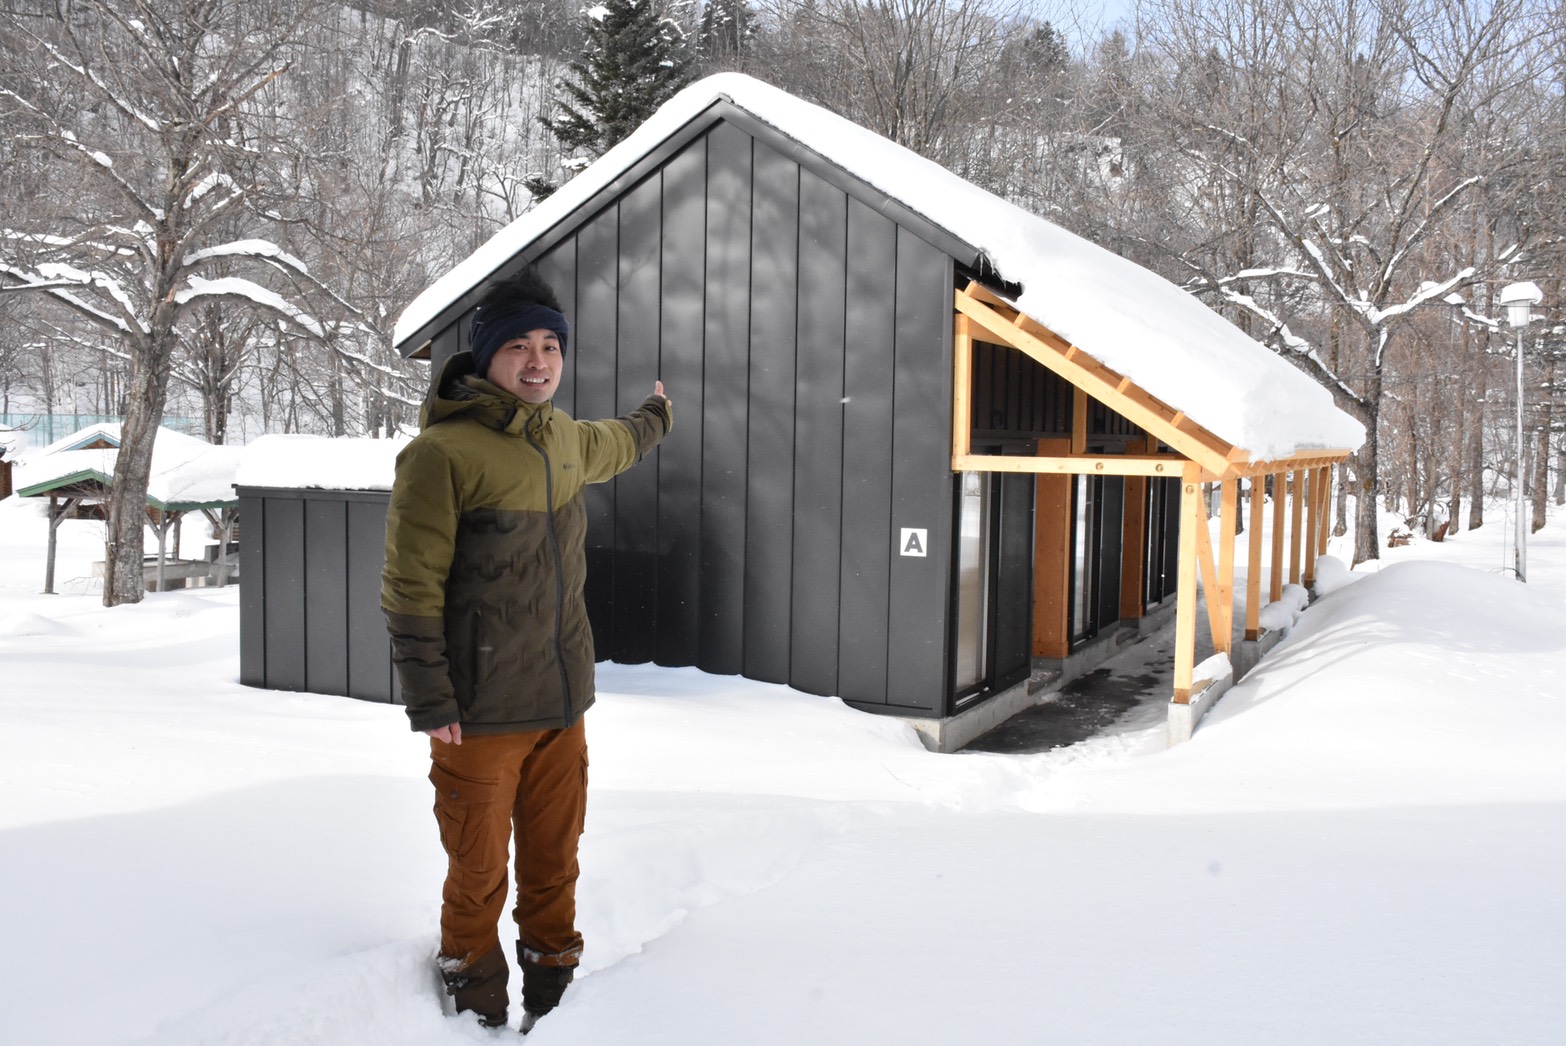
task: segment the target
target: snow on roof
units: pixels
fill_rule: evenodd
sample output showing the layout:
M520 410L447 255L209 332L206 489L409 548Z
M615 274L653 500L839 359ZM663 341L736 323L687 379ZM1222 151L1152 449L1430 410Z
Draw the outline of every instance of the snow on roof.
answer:
M163 508L194 507L234 502L233 479L244 448L212 445L205 441L161 426L155 438L148 487L148 502ZM99 423L59 440L35 454L28 455L17 467L14 483L19 491L36 490L43 494L49 486L79 479L95 480L106 485L112 480L118 448L69 449L103 436L117 443L121 435L119 423Z
M99 440L104 440L116 447L121 444L121 425L117 422L101 422L86 426L45 446L37 453L44 454L53 454L63 451L79 449Z
M502 230L416 298L398 319L393 338L399 344L419 333L437 315L718 100L725 100L982 252L1003 280L1022 286L1017 307L1066 340L1234 446L1250 450L1254 461L1283 457L1302 451L1357 448L1365 439L1362 425L1336 407L1328 391L1187 293L1152 272L989 193L870 130L743 74L723 73L698 81L675 96L633 133L562 188Z
M234 483L239 486L278 488L313 488L339 490L390 490L395 476L395 457L410 439L331 438L303 435L274 435L263 436L249 444Z

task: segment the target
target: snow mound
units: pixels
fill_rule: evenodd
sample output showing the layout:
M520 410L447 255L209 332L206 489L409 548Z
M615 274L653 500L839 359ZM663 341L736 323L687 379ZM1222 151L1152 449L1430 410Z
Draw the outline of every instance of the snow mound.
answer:
M14 637L58 635L77 635L76 630L55 620L31 613L21 612L0 617L0 635Z
M1322 556L1317 559L1314 591L1317 597L1328 595L1358 580L1359 576L1352 573L1343 561L1333 556Z

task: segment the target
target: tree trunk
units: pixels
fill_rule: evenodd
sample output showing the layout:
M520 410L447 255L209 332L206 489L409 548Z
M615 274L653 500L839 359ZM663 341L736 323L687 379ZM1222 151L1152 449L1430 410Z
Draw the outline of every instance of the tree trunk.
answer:
M1474 356L1477 362L1475 377L1474 401L1476 405L1476 414L1468 433L1467 464L1466 472L1470 507L1468 529L1472 530L1479 529L1484 524L1484 455L1483 438L1489 369L1483 356L1482 342ZM1465 325L1464 332L1465 353L1469 346L1471 333Z
M1347 461L1337 464L1338 478L1334 491L1335 499L1333 537L1343 537L1347 532L1348 527L1347 516L1347 509L1348 491L1350 470Z
M1539 430L1535 452L1532 456L1534 476L1531 492L1532 507L1531 514L1531 532L1537 532L1545 526L1548 497L1548 477L1550 457L1550 444L1549 411L1546 403L1544 421Z
M1566 504L1566 441L1563 441L1558 451L1556 481L1554 497L1556 506Z
M1369 560L1379 560L1379 538L1378 501L1380 490L1377 473L1379 465L1379 415L1382 404L1383 378L1378 370L1369 377L1369 390L1355 412L1366 431L1365 442L1353 456L1356 463L1357 495L1355 518L1355 543L1352 567Z
M133 355L126 405L109 504L106 537L103 604L108 607L140 602L145 594L143 565L148 486L154 443L164 414L170 365L176 335L172 325L172 312L164 312L163 316L154 315L154 330Z
M1549 360L1542 387L1545 391L1541 402L1538 421L1538 440L1534 460L1535 469L1532 496L1531 532L1537 532L1545 526L1549 491L1549 469L1551 458L1550 436L1553 425L1553 399L1555 384L1555 366L1553 357Z
M1447 519L1450 531L1455 533L1459 526L1462 499L1461 486L1464 472L1463 467L1463 452L1466 442L1465 438L1468 428L1473 422L1468 411L1462 401L1459 393L1457 406L1458 432L1451 445L1450 472L1450 485L1447 506Z

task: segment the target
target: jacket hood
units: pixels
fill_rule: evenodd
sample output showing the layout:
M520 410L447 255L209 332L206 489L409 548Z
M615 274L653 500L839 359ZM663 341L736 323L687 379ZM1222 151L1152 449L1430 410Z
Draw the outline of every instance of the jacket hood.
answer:
M432 384L420 411L420 431L455 417L466 417L495 430L515 434L520 433L529 425L547 422L553 411L552 400L541 404L527 403L475 374L475 357L467 350L448 357Z

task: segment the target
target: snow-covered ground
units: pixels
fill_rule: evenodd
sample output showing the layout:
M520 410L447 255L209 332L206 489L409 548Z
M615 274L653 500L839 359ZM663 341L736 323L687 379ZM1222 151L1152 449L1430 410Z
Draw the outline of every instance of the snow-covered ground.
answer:
M1169 751L1152 725L1037 756L927 755L904 725L781 688L683 670L603 665L600 702L589 717L593 779L580 900L585 973L529 1042L585 1044L1264 1043L1555 1044L1566 1036L1566 515L1531 540L1529 585L1506 579L1505 520L1439 544L1415 543L1316 603L1279 648L1220 702L1189 743ZM39 596L46 529L36 505L0 501L0 1042L21 1044L224 1043L410 1046L517 1039L441 1015L431 972L442 862L429 809L426 748L394 707L238 686L236 590L152 594L138 606L104 610L87 575L102 546L97 524L63 526L59 597Z

